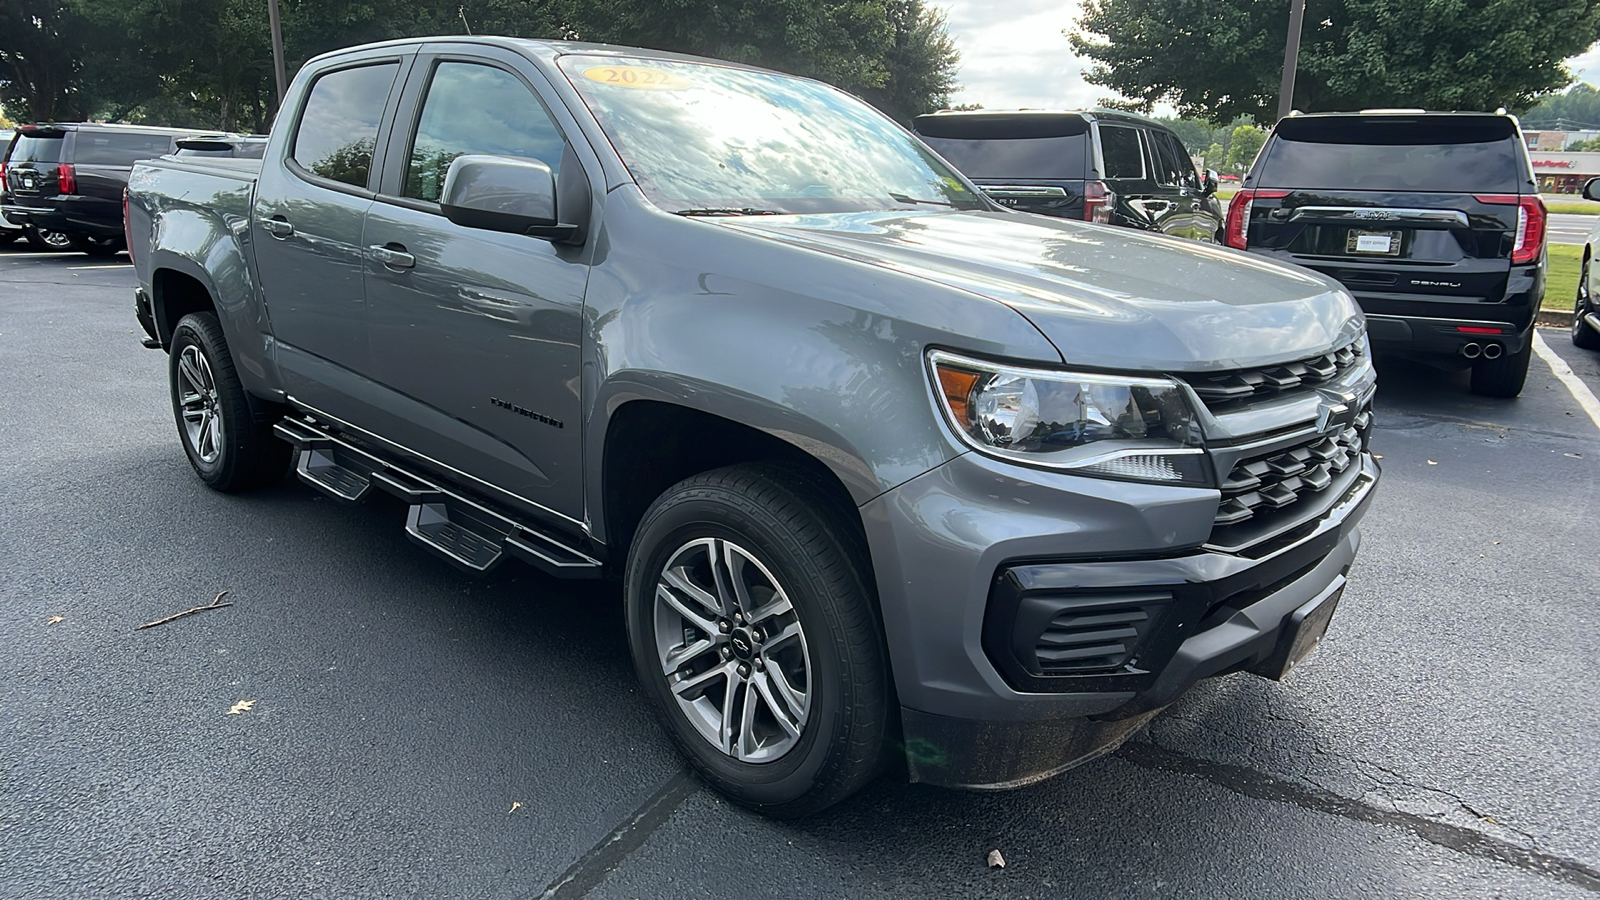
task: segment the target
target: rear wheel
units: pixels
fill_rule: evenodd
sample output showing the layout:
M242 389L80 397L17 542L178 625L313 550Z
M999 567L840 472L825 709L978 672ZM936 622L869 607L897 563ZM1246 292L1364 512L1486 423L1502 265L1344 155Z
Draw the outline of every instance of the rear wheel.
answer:
M883 647L857 533L837 510L816 501L820 491L792 470L772 465L738 465L697 475L670 487L646 512L628 554L625 593L630 646L638 676L678 747L705 779L735 801L773 816L792 817L816 812L848 796L880 773L888 758L891 700Z
M1573 344L1583 349L1600 350L1600 333L1585 321L1585 315L1595 313L1596 309L1589 285L1590 267L1590 260L1586 258L1583 262L1574 305L1574 316L1571 328L1571 337Z
M194 470L209 487L226 492L243 490L274 482L282 477L293 455L291 446L272 435L272 422L256 415L237 375L218 320L213 313L193 313L182 318L174 330L169 359L169 376L174 414L182 442Z
M1524 386L1532 352L1533 335L1530 331L1521 351L1491 360L1480 359L1474 363L1471 372L1471 391L1476 394L1493 397L1514 398L1520 394Z
M21 234L21 230L4 229L0 229L0 246L5 246L14 242Z
M71 248L71 238L63 232L41 229L31 225L24 228L24 236L28 243L37 250L46 251L63 251Z
M73 249L91 256L100 257L107 257L112 256L121 251L124 247L123 239L119 237L103 237L83 235L73 235L69 239Z

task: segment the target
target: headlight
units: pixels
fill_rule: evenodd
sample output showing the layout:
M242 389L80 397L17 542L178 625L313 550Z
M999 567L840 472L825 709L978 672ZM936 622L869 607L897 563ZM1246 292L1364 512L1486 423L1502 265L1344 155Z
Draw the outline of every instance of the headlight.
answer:
M1201 444L1199 425L1182 387L1172 379L1126 377L1003 366L934 351L928 355L936 392L953 427L968 444L988 455L1036 466L1070 470L1077 474L1148 482L1205 486L1212 482Z

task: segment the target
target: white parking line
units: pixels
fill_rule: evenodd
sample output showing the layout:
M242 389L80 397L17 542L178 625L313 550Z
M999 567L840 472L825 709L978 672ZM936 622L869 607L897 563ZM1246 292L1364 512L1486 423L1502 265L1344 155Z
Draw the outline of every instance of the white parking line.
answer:
M1551 369L1555 377L1564 384L1596 427L1600 429L1600 401L1585 383L1575 375L1569 365L1549 348L1536 329L1533 336L1533 350Z
M82 266L72 266L67 268L75 270L89 270L108 269L129 268L134 266L131 262L124 264L106 264Z

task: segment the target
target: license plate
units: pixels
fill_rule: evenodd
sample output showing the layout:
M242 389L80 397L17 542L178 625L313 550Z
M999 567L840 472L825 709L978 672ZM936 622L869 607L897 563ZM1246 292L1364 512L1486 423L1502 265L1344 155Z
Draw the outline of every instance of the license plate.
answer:
M1274 654L1251 670L1256 674L1275 680L1282 680L1297 665L1316 649L1325 635L1343 590L1342 584L1336 591L1307 603L1293 612L1286 623Z
M36 185L34 177L30 175L21 175L19 178L20 187L28 189L33 189Z
M1398 255L1400 247L1400 232L1379 232L1352 230L1348 233L1346 247L1347 253L1354 254L1387 255Z

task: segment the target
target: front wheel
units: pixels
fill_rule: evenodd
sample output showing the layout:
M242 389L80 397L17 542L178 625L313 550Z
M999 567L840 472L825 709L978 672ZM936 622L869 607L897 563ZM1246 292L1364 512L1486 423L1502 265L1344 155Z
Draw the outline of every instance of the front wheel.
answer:
M74 235L69 238L72 248L77 251L95 257L110 257L124 249L123 239L119 237L101 237L85 235Z
M632 544L627 561L625 597L630 645L638 677L679 748L706 780L738 803L781 818L808 815L839 801L873 779L887 762L892 702L884 652L858 532L839 509L817 501L820 491L793 471L774 465L738 465L693 476L668 489L647 511Z
M71 238L63 232L41 229L31 225L24 228L24 236L27 241L34 249L42 251L63 251L71 248L72 244Z
M173 409L183 446L195 472L211 488L228 493L260 486L281 479L293 455L291 446L273 436L270 422L258 419L238 377L218 319L211 313L193 313L180 320L173 334L169 360L169 376Z
M1574 317L1571 329L1571 341L1578 347L1591 350L1600 350L1600 333L1586 322L1584 317L1597 311L1593 301L1589 285L1590 267L1590 259L1583 260L1574 306Z

